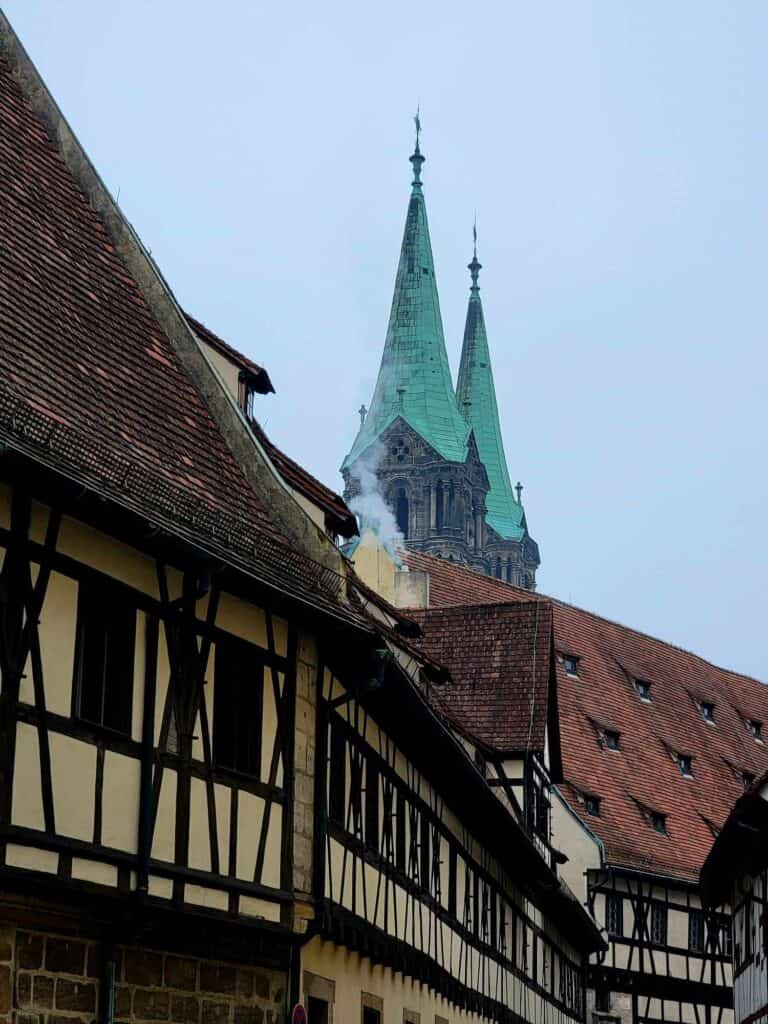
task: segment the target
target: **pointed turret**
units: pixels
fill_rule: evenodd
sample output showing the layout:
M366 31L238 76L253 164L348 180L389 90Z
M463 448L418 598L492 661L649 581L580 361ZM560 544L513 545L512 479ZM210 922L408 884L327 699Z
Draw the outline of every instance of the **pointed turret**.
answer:
M474 432L480 458L486 469L490 485L486 501L487 510L486 521L504 540L521 540L525 533L525 518L522 504L514 495L508 470L501 433L495 389L478 280L481 266L477 258L476 233L475 229L473 259L468 266L471 276L471 283L457 388L457 403L468 425Z
M420 123L416 117L416 149L410 158L413 169L413 180L385 345L376 386L369 410L362 423L353 446L343 463L342 470L351 466L382 434L399 415L447 461L464 462L469 431L456 403L445 344L421 176L424 160L419 144Z

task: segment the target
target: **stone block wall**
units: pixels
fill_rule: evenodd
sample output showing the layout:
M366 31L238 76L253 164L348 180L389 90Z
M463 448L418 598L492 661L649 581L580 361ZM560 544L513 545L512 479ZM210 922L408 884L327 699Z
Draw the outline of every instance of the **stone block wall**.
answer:
M285 975L281 972L172 954L153 950L128 947L114 950L115 978L114 1024L156 1024L161 1021L170 1024L279 1024L284 1019L286 1002ZM93 1024L104 1019L100 998L101 985L105 984L104 948L101 942L5 926L0 929L0 1024Z

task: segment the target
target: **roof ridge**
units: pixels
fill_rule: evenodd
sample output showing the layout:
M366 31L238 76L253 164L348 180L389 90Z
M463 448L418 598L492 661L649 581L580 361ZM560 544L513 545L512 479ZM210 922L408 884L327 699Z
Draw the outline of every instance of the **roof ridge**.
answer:
M216 373L158 266L110 193L2 10L0 10L0 50L26 106L43 124L51 144L76 187L90 206L114 249L115 255L132 280L150 315L164 336L185 378L205 408L248 489L259 502L265 500L279 527L306 557L320 561L336 572L345 572L342 556L295 500L250 430L234 399Z
M450 570L472 573L481 579L486 579L492 584L526 596L527 601L544 598L559 606L572 609L614 626L668 647L687 655L718 671L727 673L739 679L751 681L763 687L768 684L758 678L715 663L673 641L663 639L604 615L554 596L537 591L535 597L531 597L531 592L494 577L488 576L469 566L465 566L455 562L450 564ZM406 561L411 554L415 554L419 557L433 560L443 566L447 565L445 561L425 552L407 552Z

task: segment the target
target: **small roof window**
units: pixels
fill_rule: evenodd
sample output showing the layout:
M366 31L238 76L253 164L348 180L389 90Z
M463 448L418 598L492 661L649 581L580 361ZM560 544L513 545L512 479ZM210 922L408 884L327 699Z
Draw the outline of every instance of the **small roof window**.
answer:
M692 757L686 754L678 753L676 759L681 773L684 777L691 778L693 777L692 764Z
M648 817L650 825L655 831L667 835L667 816L659 811L651 810L650 809Z
M635 678L634 685L639 698L643 701L649 703L651 702L651 684L644 680Z
M747 722L747 728L751 736L756 740L762 742L762 722L755 719L749 719Z
M563 654L562 656L563 664L566 674L576 677L579 677L579 664L580 660L578 656L570 654Z
M620 748L620 732L609 730L605 730L601 735L602 745L607 749L618 751Z
M741 780L743 788L746 790L754 783L756 777L754 773L745 770L741 772Z
M715 707L712 702L702 701L699 704L700 711L703 719L708 723L714 724L715 718Z
M600 798L592 794L584 793L584 805L586 813L595 816L600 816L600 805L601 803Z

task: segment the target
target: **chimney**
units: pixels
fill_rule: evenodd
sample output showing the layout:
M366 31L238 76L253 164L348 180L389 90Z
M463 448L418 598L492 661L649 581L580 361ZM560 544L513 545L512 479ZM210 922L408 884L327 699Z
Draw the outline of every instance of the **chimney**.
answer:
M399 608L429 608L429 574L424 571L396 571L395 576L395 606Z

